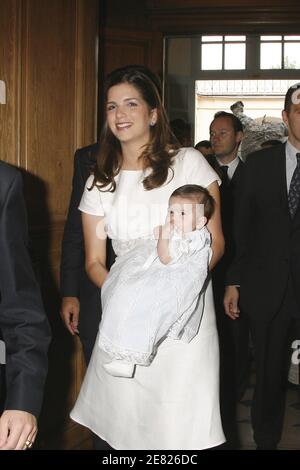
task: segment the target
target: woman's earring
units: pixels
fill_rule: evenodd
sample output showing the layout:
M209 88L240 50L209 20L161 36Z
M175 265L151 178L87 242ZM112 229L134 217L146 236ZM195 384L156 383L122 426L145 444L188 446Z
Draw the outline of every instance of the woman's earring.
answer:
M151 121L150 124L151 128L152 127L155 125L155 121Z

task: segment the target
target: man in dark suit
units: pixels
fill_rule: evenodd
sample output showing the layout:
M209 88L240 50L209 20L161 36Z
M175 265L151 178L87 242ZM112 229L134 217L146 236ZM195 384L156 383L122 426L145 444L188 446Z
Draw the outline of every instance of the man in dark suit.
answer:
M37 431L37 418L39 414L42 402L44 384L47 371L47 353L50 340L50 328L43 307L39 289L32 268L27 248L27 223L25 206L22 191L22 181L20 173L4 162L0 162L0 254L1 258L0 269L0 335L4 341L6 348L6 364L1 366L1 374L5 373L4 385L6 390L0 390L1 400L5 392L4 410L0 418L0 450L9 449L21 450L31 447L35 439Z
M62 297L61 312L61 317L67 329L72 335L79 334L82 345L86 363L88 365L92 352L98 331L102 311L101 304L101 291L88 277L85 270L85 256L83 231L81 217L81 213L78 208L84 189L87 178L90 176L96 162L96 157L98 149L98 143L93 145L77 150L74 157L74 168L72 192L70 202L68 214L65 226L62 247L60 284ZM93 439L94 443L94 448L98 450L106 450L110 447L103 441L98 436L94 435ZM107 266L110 267L114 260L114 254L111 247L110 241L108 241L107 248Z
M237 320L233 321L226 316L223 303L226 273L233 259L235 251L233 232L233 218L239 198L238 192L244 164L238 157L238 150L243 137L243 127L239 119L231 113L223 112L217 112L210 126L210 136L212 148L214 155L214 160L211 164L221 177L222 183L220 188L221 204L221 214L222 224L225 241L225 252L223 257L213 270L212 277L217 322L220 345L220 402L223 427L227 441L227 446L235 447L237 444L235 411L236 407L236 400L241 399L247 383L249 364L248 343L249 331L246 319L243 315Z
M252 422L255 441L259 449L275 449L281 437L284 408L285 388L287 372L287 354L291 339L290 331L299 338L300 302L300 105L300 83L289 89L286 95L283 115L283 119L289 130L289 137L286 144L256 152L247 157L244 170L241 197L236 222L236 240L237 252L228 276L228 284L224 300L226 312L231 318L237 318L239 314L238 299L241 308L248 316L255 351L256 371L256 384L252 408Z
M85 268L85 256L83 232L81 218L81 214L78 208L85 185L87 179L91 173L96 161L97 143L93 145L77 150L74 157L74 167L72 191L62 244L61 271L60 281L62 298L61 315L65 325L72 335L79 334L82 343L85 359L87 364L89 362L98 330L99 323L101 318L101 305L100 290L91 282L86 273Z

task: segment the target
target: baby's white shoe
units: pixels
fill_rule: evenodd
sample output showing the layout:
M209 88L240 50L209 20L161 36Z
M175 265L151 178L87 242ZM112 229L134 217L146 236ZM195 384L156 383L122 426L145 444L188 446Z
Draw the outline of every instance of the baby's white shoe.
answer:
M130 363L121 361L122 360L115 360L108 363L103 364L103 367L109 374L113 376L120 377L132 378L134 373L135 364Z

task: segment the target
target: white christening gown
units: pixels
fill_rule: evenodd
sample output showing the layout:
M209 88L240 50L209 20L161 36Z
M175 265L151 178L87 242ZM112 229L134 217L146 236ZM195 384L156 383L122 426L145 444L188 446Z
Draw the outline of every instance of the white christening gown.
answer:
M181 235L174 229L169 242L169 250L172 260L167 264L161 263L157 251L157 240L145 240L140 245L121 256L118 256L101 290L102 302L102 318L99 329L99 345L111 358L114 362L113 369L117 368L119 362L122 372L123 365L128 364L131 376L134 371L134 364L145 366L149 365L156 352L158 344L167 337L188 342L197 334L201 320L202 312L198 307L199 296L208 274L208 267L211 251L211 235L205 226L200 229Z

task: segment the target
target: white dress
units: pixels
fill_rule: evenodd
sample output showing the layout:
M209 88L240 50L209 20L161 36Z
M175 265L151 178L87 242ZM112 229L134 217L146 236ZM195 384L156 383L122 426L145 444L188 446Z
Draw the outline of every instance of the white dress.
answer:
M209 282L198 307L203 313L198 334L188 343L167 338L158 348L155 356L149 367L138 367L132 379L112 376L106 373L102 365L110 360L105 353L98 348L98 338L76 403L71 413L72 419L89 428L117 450L184 450L193 449L198 450L217 446L225 441L221 423L219 405L219 351L211 282ZM91 186L92 176L87 182L80 206L80 210L93 215L105 215L109 235L113 240L113 245L117 255L124 253L154 232L153 228L164 223L166 217L169 197L176 188L186 184L196 184L206 187L219 178L198 151L190 148L181 150L174 159L173 174L170 170L170 178L163 186L147 192L142 186L143 172L137 171L121 171L117 179L117 190L113 193L99 191L96 187L90 191L86 190Z
M168 336L176 340L191 341L198 331L201 319L202 312L198 307L199 296L208 274L208 267L211 251L211 237L207 227L187 233L183 236L174 229L169 244L169 250L172 260L166 265L160 262L157 252L157 241L150 239L122 256L118 256L101 290L102 302L102 318L99 329L98 345L114 360L121 360L127 363L148 366L156 353L157 345Z

